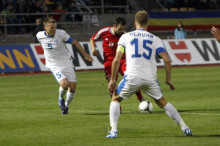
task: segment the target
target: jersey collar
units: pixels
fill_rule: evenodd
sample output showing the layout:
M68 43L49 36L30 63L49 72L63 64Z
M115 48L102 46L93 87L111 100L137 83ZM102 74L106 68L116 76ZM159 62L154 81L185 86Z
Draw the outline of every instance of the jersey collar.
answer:
M46 31L44 31L44 35L47 37L48 37L52 38L52 36L48 36L46 33Z

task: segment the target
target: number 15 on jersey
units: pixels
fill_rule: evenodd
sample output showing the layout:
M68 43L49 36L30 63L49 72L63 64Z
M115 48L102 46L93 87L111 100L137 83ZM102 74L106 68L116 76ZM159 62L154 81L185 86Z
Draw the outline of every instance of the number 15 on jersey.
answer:
M152 45L153 41L147 40L143 40L142 42L142 46L140 46L138 45L139 41L138 43L139 40L136 38L135 38L129 43L133 46L134 45L135 52L136 53L132 54L132 58L139 58L143 56L144 58L150 60L152 53L152 49L146 44L148 44ZM148 55L144 52L145 53L141 54L139 52L139 47L143 47L144 49L148 51Z

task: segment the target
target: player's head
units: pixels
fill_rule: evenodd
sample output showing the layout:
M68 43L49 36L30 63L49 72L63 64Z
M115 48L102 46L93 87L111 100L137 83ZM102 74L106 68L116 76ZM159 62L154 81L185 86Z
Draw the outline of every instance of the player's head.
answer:
M55 19L53 17L49 17L45 19L43 23L44 24L44 28L48 35L50 36L54 36L56 31L57 25Z
M124 33L125 27L126 22L124 18L120 17L116 17L118 18L115 18L113 26L115 35L118 36L120 36Z
M149 17L148 13L144 10L140 11L138 11L135 16L135 25L141 27L147 27L149 23Z

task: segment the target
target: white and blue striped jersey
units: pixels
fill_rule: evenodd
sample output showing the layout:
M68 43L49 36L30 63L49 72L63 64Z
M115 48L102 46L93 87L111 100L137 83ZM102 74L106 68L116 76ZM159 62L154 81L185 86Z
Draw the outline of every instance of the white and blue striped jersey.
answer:
M44 50L44 54L46 61L46 67L52 69L62 69L60 70L67 68L74 67L72 61L70 52L66 46L66 43L70 43L70 45L73 41L73 38L68 35L65 31L61 29L57 29L55 35L52 37L47 35L45 31L41 31L36 34L38 40L41 44Z
M157 72L157 68L155 56L162 52L165 52L164 46L160 38L142 29L139 29L122 35L118 43L118 46L122 45L125 49L126 59L126 70L125 75L131 74L139 77L144 79L151 78L156 78Z

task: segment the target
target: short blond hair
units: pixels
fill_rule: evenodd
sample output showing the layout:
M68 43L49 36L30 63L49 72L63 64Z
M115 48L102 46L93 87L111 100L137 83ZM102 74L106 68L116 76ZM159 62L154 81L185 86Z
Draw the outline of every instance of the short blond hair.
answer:
M135 16L135 21L141 25L141 26L146 25L148 25L149 17L148 13L144 10L140 11L138 11Z
M52 17L48 17L44 19L43 24L46 25L49 23L56 23L56 20Z

